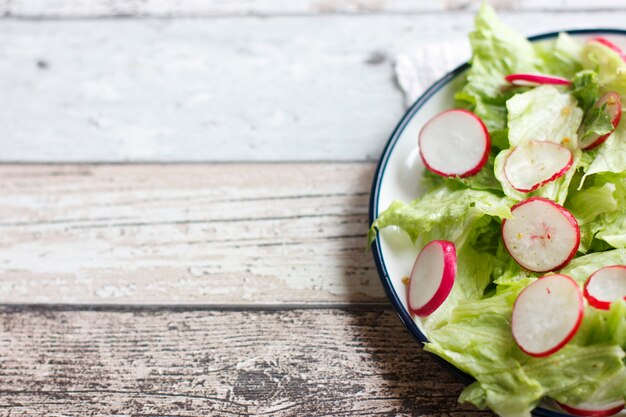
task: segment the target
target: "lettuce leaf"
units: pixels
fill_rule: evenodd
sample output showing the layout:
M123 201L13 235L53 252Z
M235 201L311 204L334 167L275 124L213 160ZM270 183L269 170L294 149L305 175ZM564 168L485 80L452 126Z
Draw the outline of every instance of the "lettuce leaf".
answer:
M523 367L529 377L539 381L544 390L544 395L566 404L578 404L586 401L617 374L623 375L624 369L624 352L622 348L614 344L596 344L588 346L581 346L569 344L556 353L544 358L532 358L525 362ZM617 385L612 392L605 394L614 399L623 398L626 389L625 385Z
M560 33L555 41L544 44L538 42L535 47L540 57L543 61L543 66L546 73L567 78L571 78L582 69L581 56L582 58L582 45L566 33Z
M533 279L526 279L500 286L495 296L479 300L461 301L452 313L450 322L444 327L429 333L431 342L426 345L426 350L437 354L475 377L477 381L465 389L459 401L469 402L481 408L489 407L500 415L530 416L530 412L543 396L548 396L570 404L580 403L595 395L599 398L619 398L624 395L624 385L620 385L624 375L624 352L611 337L583 344L570 344L555 354L544 358L531 358L521 352L511 337L510 319L513 303L519 292ZM623 311L617 306L608 315L607 324L619 317Z
M513 93L504 79L507 74L522 72L540 72L542 68L542 62L532 44L522 35L503 24L497 17L492 7L483 3L475 19L475 29L469 36L473 54L471 61L471 67L467 72L467 82L463 89L456 94L455 98L460 106L470 109L481 118L495 139L493 144L502 148L506 147L503 139L506 137L506 100L511 97Z
M588 42L583 46L582 55L582 62L585 69L593 70L598 72L598 78L601 94L612 90L617 92L621 95L623 103L626 99L626 64L617 52L597 42Z
M508 113L509 143L513 147L530 140L543 140L558 143L573 149L577 148L577 131L582 120L583 112L578 106L576 101L571 94L562 91L556 87L548 85L544 85L514 96L506 102Z
M457 177L443 177L428 170L424 170L423 179L428 190L431 190L445 184L451 188L470 188L476 190L488 190L502 196L502 188L494 173L494 167L495 155L491 152L484 167L476 174L465 178Z
M510 217L511 200L486 191L467 189L453 189L445 184L408 204L401 201L394 201L389 208L382 212L373 224L368 235L370 245L375 238L377 230L391 226L397 226L407 233L414 243L419 243L418 239L425 243L435 239L447 240L455 242L458 248L463 245L472 231L473 227L480 218L485 215L496 217L500 219Z
M475 249L473 245L468 244L461 247L457 253L457 272L454 285L450 294L444 303L432 314L424 320L424 324L425 328L429 334L433 331L439 329L448 324L451 320L452 315L458 304L468 300L477 300L483 297L485 289L490 284L493 267L496 262L496 255L487 251ZM475 234L485 234L485 229L498 230L500 229L499 225L488 222L483 226L479 225L476 229Z
M599 247L598 242L602 241L614 248L626 248L626 208L620 204L626 197L626 174L600 173L590 176L581 190L574 191L568 198L565 205L577 219L581 230L581 244L578 251L585 253L595 247L604 250L608 249L603 245Z
M600 88L597 73L590 70L584 70L576 74L572 81L572 94L577 100L584 113L584 117L581 125L578 131L579 139L581 140L591 135L595 134L601 136L610 133L613 129L610 115L605 111L605 107L599 107L595 105L600 96Z
M597 150L593 161L586 172L587 176L594 174L603 172L622 173L626 170L626 123L620 123L615 130L610 136Z
M580 250L584 252L593 249L594 244L600 250L605 250L607 245L613 248L626 248L626 206L620 203L626 200L626 173L601 172L590 175L588 180L584 183L584 188L572 194L565 206L570 208L581 224L581 245ZM600 245L595 242L605 242L606 245Z
M615 249L602 252L588 254L574 259L565 267L559 272L571 277L580 284L582 285L592 273L605 266L609 265L626 264L626 249Z

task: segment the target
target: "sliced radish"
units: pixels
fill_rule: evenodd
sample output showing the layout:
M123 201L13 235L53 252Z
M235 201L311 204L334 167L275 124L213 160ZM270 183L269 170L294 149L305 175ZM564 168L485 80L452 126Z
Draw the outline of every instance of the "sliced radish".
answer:
M510 153L505 162L504 167L504 173L511 186L517 190L523 192L530 192L562 176L569 170L573 163L573 155L571 151L560 144L544 141L530 141L517 147Z
M583 317L583 298L578 284L571 278L565 275L556 274L542 277L525 288L518 296L514 304L511 323L513 338L522 351L531 356L543 357L553 354L567 344L577 332Z
M579 247L580 239L580 229L574 216L562 206L548 199L541 197L531 197L511 207L512 219L503 219L502 228L502 235L505 246L512 257L523 267L531 271L544 272L561 268L571 260Z
M616 45L614 43L603 37L595 37L591 39L590 38L590 42L596 42L601 44L607 47L615 52L620 55L621 58L625 61L626 61L626 54Z
M416 258L411 274L408 291L408 305L411 312L419 316L427 316L434 312L445 300L451 292L455 280L457 263L455 245L451 241L435 240L425 246Z
M537 86L546 84L555 85L570 85L571 81L565 78L554 76L541 74L525 73L519 73L515 74L512 74L505 76L505 80L510 83L514 85L521 86Z
M612 302L621 299L626 299L626 266L622 265L614 265L601 268L590 276L584 286L584 294L590 305L599 309L608 310Z
M575 407L560 403L558 403L561 408L568 413L575 416L588 417L607 417L615 415L625 408L623 399L615 402L600 405L594 404L580 404Z
M431 171L439 175L465 177L473 175L480 171L487 161L490 149L490 138L487 129L479 117L469 111L457 109L442 112L427 122L419 133L419 145L420 155L426 167Z
M606 104L605 111L609 114L613 128L611 132L601 136L596 134L591 135L585 138L580 141L580 147L586 150L591 149L603 143L609 137L612 132L618 125L621 119L622 111L622 107L620 94L612 91L605 94L599 98L596 104L596 107L600 107Z

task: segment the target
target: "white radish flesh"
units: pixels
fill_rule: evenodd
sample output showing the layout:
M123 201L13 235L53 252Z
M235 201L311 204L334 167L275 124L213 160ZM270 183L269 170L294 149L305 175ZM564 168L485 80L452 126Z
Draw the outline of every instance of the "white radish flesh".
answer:
M535 272L545 272L561 268L573 258L580 244L580 229L574 216L567 210L553 201L540 197L532 197L521 202L511 208L513 218L503 220L502 227L502 234L504 243L509 253L522 267Z
M573 156L571 151L563 146L552 142L542 141L529 141L517 147L510 153L505 162L504 167L504 173L511 186L517 190L523 192L530 192L564 175L571 167L573 163Z
M590 305L597 308L608 310L612 302L621 299L626 299L626 266L622 265L612 265L600 269L590 276L586 282L584 288L584 294Z
M601 405L593 404L582 404L575 406L571 406L564 404L558 403L561 408L568 413L575 416L586 417L607 417L615 415L624 409L624 401L620 400L610 403Z
M596 104L596 107L600 107L605 106L604 111L609 114L613 128L614 129L610 132L601 136L597 134L592 134L586 137L581 138L579 146L586 151L594 148L605 142L618 125L621 119L622 111L621 96L615 92L608 92L599 98Z
M426 167L437 175L465 177L476 174L487 162L491 144L489 135L485 126L478 116L466 110L455 109L442 112L434 117L424 125L419 135L419 145L420 155Z
M456 251L454 243L448 241L436 240L426 245L418 255L414 264L410 279L408 293L408 303L410 311L419 316L427 316L436 310L445 300L451 292L456 276Z
M515 341L522 351L529 355L537 357L544 357L556 352L569 342L576 333L582 320L583 314L583 298L578 284L568 276L557 274L542 277L525 288L518 296L513 307L512 320L512 333Z
M527 73L519 73L517 74L511 74L506 76L505 80L513 85L522 86L554 85L570 85L571 81L565 78L548 75L541 74Z

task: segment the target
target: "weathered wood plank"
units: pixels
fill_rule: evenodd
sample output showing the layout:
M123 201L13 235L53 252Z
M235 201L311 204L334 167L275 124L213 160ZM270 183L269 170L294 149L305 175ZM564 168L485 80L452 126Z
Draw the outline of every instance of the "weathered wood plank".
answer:
M282 311L125 311L118 312L21 310L0 312L0 407L13 415L190 415L352 416L363 415L465 416L486 417L490 415L456 403L462 386L419 347L390 310L329 309Z
M468 12L433 15L384 15L252 18L182 19L171 20L139 19L56 21L27 21L6 19L0 22L0 105L0 131L3 144L0 161L282 161L377 160L384 142L403 113L402 96L395 84L391 60L400 52L424 47L437 51L419 65L420 79L434 79L469 55L463 42L473 23ZM503 19L527 33L567 27L596 26L623 26L626 12L546 13L503 13Z
M0 303L259 304L381 302L384 297L370 253L365 251L369 192L374 166L369 163L339 164L261 164L65 166L0 165Z
M0 0L0 12L6 16L31 17L92 17L115 16L150 16L169 17L194 16L271 15L303 14L310 15L369 13L409 13L474 10L481 0L429 0L425 1L401 0L293 0L289 1L279 0L247 0L231 1L207 0L199 2L194 0L185 0L173 2L166 0L147 0L143 1L125 0L60 0L43 2L39 0ZM592 2L581 0L540 1L534 0L492 0L491 3L503 10L539 11L604 10L622 10L626 7L620 0L601 0Z

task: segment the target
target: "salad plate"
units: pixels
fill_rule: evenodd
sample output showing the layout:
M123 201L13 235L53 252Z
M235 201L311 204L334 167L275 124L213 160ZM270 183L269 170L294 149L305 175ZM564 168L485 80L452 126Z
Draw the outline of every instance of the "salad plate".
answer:
M394 200L412 201L421 196L428 190L420 179L425 169L418 146L418 136L424 125L435 116L445 110L458 108L454 96L463 86L466 81L465 76L471 64L465 63L445 75L424 92L420 98L411 106L395 128L384 149L379 161L373 181L369 211L370 226ZM396 228L380 229L372 244L372 251L383 286L393 307L406 327L421 344L429 342L422 319L410 313L407 303L407 292L406 277L409 276L419 250L406 233ZM564 31L581 44L595 37L602 37L626 51L626 30L599 28L592 28L543 33L528 38L532 43L543 43L552 42ZM546 400L533 410L533 415L544 417L565 417L571 415L565 413L550 400ZM474 379L445 360L434 356L445 367L467 384L471 383ZM622 411L618 416L626 416L626 411Z

